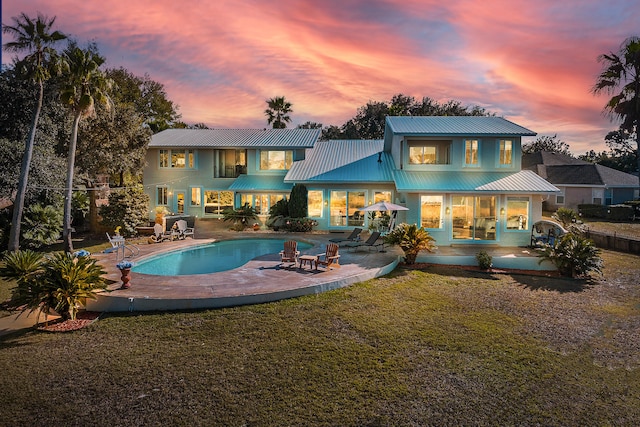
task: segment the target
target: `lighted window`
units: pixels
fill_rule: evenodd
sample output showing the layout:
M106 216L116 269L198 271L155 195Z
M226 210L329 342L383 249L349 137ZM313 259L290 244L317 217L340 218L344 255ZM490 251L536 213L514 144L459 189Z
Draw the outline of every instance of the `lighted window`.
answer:
M223 191L209 190L204 192L205 214L221 215L225 209L229 209L233 208L234 204L234 193L231 191Z
M201 206L201 188L199 187L192 187L191 190L191 195L190 202L191 206L198 207L196 206Z
M507 197L506 218L506 226L507 230L527 230L529 222L529 208L530 202L528 197Z
M409 156L409 164L449 164L450 141L432 141L408 140Z
M168 168L169 166L169 159L170 153L169 155L169 150L159 150L159 167L162 168Z
M159 150L159 166L162 168L186 168L191 169L195 168L195 154L194 150Z
M161 205L166 206L168 203L168 188L164 186L161 186L157 187L157 199L156 201L157 205Z
M323 216L323 191L319 190L309 190L307 194L308 206L308 213L309 217L319 218Z
M291 150L281 151L264 151L264 150L260 152L260 170L287 170L291 167L293 160L293 153Z
M502 166L509 166L512 164L513 154L513 142L510 140L499 140L499 164Z
M269 214L270 208L274 205L280 200L284 199L287 195L272 193L274 194L261 193L257 194L241 194L241 206L246 204L254 208L258 214L265 215Z
M391 191L377 191L375 192L374 193L374 203L383 202L381 201L391 202Z
M443 218L443 195L423 195L421 198L421 226L425 228L441 228L443 224L442 218Z
M331 225L336 226L364 226L365 214L361 209L365 206L365 191L331 191L330 207Z
M479 140L465 140L465 165L470 166L477 166L479 163Z
M496 196L452 196L452 205L451 210L453 239L460 240L496 240Z

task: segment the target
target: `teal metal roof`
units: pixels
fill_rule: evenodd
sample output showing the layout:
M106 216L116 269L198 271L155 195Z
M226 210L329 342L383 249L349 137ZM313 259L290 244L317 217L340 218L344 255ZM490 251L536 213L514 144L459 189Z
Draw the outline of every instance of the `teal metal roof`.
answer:
M397 170L393 172L397 190L406 192L429 191L463 192L474 191L501 192L534 193L550 193L559 192L557 188L533 172L526 170L514 173L470 171L460 172L420 172Z
M387 133L396 134L434 136L457 135L480 136L536 136L535 132L500 117L472 116L386 116L385 141L387 137Z
M201 147L212 148L312 148L320 135L321 129L168 129L152 136L149 147L180 147L197 148Z
M283 175L241 175L229 186L229 190L237 191L241 192L246 191L290 191L294 184L283 182Z
M370 182L393 182L393 163L389 153L382 152L383 146L383 140L332 140L317 142L313 150L306 150L306 160L295 162L285 177L285 182L359 182L363 183Z

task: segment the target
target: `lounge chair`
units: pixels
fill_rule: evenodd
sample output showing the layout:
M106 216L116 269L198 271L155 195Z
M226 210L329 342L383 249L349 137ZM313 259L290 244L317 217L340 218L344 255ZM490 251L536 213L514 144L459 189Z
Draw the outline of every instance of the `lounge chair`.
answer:
M294 266L297 262L298 256L300 255L300 251L297 250L297 241L292 240L284 242L284 249L279 253L281 257L281 265L286 262L292 262Z
M318 265L322 265L329 269L335 267L339 268L339 246L334 243L328 243L325 253L317 254L316 269Z
M111 237L107 231L106 235L112 247L105 250L104 252L107 253L118 252L119 249L122 249L122 254L123 258L126 256L131 257L139 255L139 248L132 244L127 243L124 237L118 235Z
M177 222L176 220L178 236L176 236L180 239L184 239L188 236L191 236L193 239L194 233L194 228L190 227L188 227L187 222L188 221L182 220L178 220Z
M354 228L350 235L345 238L337 238L329 239L329 242L336 243L341 244L339 243L348 242L355 242L358 237L363 230L360 228Z
M376 247L380 246L384 247L384 241L377 242L380 238L381 234L380 232L373 232L367 240L363 242L349 242L345 245L350 248L369 247Z
M158 243L168 240L173 240L174 235L174 231L165 231L162 225L157 223L154 226L154 235L149 239L152 241Z

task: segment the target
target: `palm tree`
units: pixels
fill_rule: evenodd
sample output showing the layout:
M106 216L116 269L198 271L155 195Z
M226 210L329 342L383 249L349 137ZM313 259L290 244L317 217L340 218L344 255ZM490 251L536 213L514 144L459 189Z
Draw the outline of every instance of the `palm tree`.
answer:
M63 227L63 245L66 252L73 252L71 233L71 217L72 197L76 149L79 123L81 119L95 114L95 101L102 103L109 109L111 104L108 95L111 86L111 82L99 68L106 60L96 52L94 47L83 50L71 43L68 48L64 51L65 73L61 91L61 102L70 109L73 116L72 130L68 150L68 166L65 193Z
M291 118L288 114L292 112L292 105L290 102L286 101L284 96L280 97L276 97L266 100L269 108L265 110L265 114L268 118L268 124L273 124L273 129L282 129L286 128L286 123L290 122Z
M37 100L32 116L31 127L26 141L13 211L12 225L10 231L8 247L9 251L17 251L19 247L20 232L29 172L38 121L43 102L44 82L50 78L53 65L57 64L58 54L52 46L67 37L59 31L51 31L56 18L49 18L39 13L35 21L23 13L19 17L12 17L14 25L3 26L3 32L13 37L14 41L6 43L3 48L7 51L17 53L28 52L22 60L16 62L16 69L26 78L36 83L38 87Z
M603 68L592 90L595 95L603 92L614 95L605 106L604 110L610 117L621 120L620 129L635 135L636 139L637 167L640 172L640 131L639 127L640 121L640 37L634 36L625 40L617 53L612 52L598 56L598 61L603 64Z

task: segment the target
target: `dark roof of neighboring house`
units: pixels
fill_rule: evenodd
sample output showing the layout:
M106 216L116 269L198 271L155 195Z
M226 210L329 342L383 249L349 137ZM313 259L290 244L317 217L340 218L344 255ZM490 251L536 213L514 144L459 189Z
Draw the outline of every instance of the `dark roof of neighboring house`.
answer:
M522 168L533 171L553 184L558 185L582 185L597 186L620 187L637 187L639 183L638 177L630 174L597 164L590 163L561 154L548 152L524 153L522 160Z

